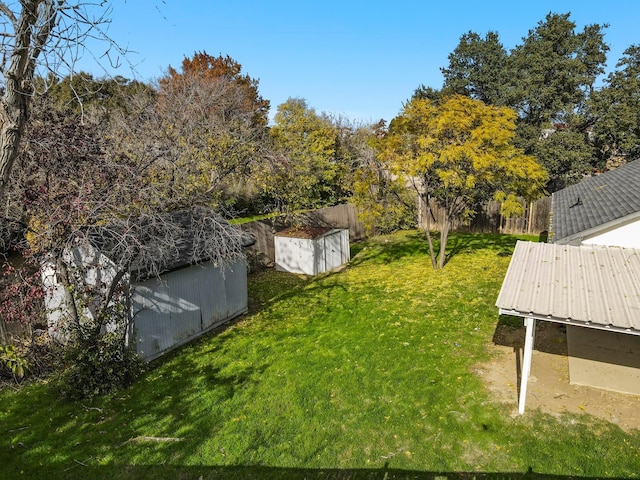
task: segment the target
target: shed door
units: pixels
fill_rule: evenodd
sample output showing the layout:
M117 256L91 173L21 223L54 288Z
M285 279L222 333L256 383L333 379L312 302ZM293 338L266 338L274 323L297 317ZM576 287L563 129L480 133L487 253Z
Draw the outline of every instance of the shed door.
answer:
M337 230L328 234L324 237L325 241L324 249L325 251L325 272L339 266L343 263L342 258L341 231Z

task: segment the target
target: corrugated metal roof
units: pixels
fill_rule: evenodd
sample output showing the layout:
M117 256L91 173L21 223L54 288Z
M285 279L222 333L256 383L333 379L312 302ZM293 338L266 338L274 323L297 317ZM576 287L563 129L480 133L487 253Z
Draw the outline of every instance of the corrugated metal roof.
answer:
M603 174L587 178L587 179L552 194L551 238L554 243L569 243L574 237L578 237L584 232L618 221L623 221L630 216L640 212L640 160L635 160Z
M573 322L598 328L611 328L634 331L628 333L640 333L640 250L627 248L592 245L573 246L519 241L516 246L496 304L501 312L544 319Z

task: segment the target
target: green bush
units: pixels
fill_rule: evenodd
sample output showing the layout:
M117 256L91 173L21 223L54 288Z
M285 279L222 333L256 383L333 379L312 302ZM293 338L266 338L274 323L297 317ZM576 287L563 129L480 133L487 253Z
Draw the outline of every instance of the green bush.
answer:
M61 392L66 398L75 399L88 398L109 393L128 386L144 371L144 363L130 347L126 346L121 336L114 333L103 333L81 340L67 348L65 355L66 367L61 374L60 381Z
M11 371L12 375L17 379L22 379L29 368L29 364L27 359L23 355L19 353L13 345L0 345L0 362Z

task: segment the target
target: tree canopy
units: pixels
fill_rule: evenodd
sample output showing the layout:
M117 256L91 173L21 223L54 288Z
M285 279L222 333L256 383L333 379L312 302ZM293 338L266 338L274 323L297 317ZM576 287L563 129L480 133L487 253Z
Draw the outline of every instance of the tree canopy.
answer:
M343 174L340 163L336 161L338 132L329 119L319 114L302 98L289 98L286 102L280 105L274 118L275 122L269 131L274 150L274 156L268 170L263 173L262 180L265 192L280 210L293 211L304 208L313 208L335 203L339 197L339 183Z
M247 74L242 74L242 65L228 55L215 57L203 52L195 52L192 58L185 57L182 62L181 72L169 66L167 75L159 80L159 90L162 92L188 89L193 91L193 85L205 84L223 89L230 87L224 94L218 97L219 102L228 101L225 103L207 105L219 116L235 116L242 114L252 125L266 126L270 104L268 100L263 99L258 90L258 80L252 78Z
M612 160L615 165L625 158L637 158L640 153L640 46L632 45L624 51L623 56L616 65L617 69L610 73L605 80L603 88L591 94L588 109L593 126L592 132L602 166Z
M488 32L484 38L471 31L461 36L459 44L449 56L449 67L441 68L444 78L444 89L446 93L464 95L484 102L491 105L505 105L508 91L507 66L508 54L501 43L497 32Z
M604 40L605 25L591 24L578 31L569 14L549 13L537 26L529 31L522 41L507 53L501 43L497 32L489 32L484 38L474 32L463 34L455 50L449 56L449 66L442 69L444 76L443 92L463 94L490 104L511 107L518 113L515 143L528 154L535 155L550 174L548 189L552 192L579 179L596 164L593 146L589 138L590 118L586 111L588 97L594 92L596 78L603 73L608 47ZM564 154L566 145L570 145L570 159L559 160Z
M516 197L520 195L530 198L540 195L548 175L532 156L526 155L514 145L516 112L506 107L487 106L483 102L455 94L438 102L417 98L408 102L400 114L392 123L385 139L381 155L389 170L397 176L398 180L413 186L427 211L427 219L431 218L430 209L433 202L445 212L444 224L440 226L440 249L437 261L430 233L430 225L428 219L425 228L434 268L441 268L445 265L448 233L455 220L465 221L474 216L480 203L493 197L503 202L502 209L506 215L521 213L522 208Z

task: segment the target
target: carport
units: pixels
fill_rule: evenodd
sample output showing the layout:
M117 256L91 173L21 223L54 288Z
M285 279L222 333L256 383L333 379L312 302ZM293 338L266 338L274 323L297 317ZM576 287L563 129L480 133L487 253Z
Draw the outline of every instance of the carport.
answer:
M527 387L535 338L536 320L561 323L567 326L570 382L629 393L640 393L634 390L640 387L640 250L627 248L592 245L572 246L518 241L496 302L500 314L522 317L526 328L518 407L520 415L524 413Z

